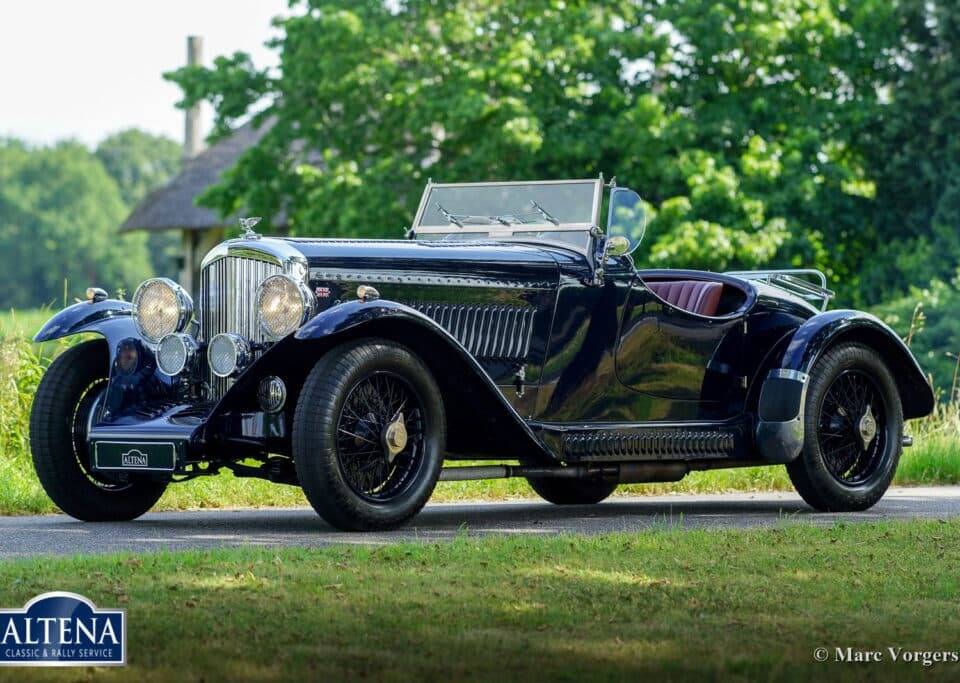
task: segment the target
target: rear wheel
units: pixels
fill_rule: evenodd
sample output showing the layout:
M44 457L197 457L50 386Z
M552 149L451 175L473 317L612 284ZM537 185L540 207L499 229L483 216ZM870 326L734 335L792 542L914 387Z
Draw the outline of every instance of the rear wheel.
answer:
M903 416L901 403L893 376L877 352L869 347L854 343L841 345L829 351L817 362L812 371L805 404L804 446L800 456L786 467L797 491L809 505L821 511L855 511L868 509L881 498L892 481L902 449Z
M294 423L294 458L301 485L312 506L328 523L343 530L376 530L397 527L418 513L431 495L439 475L445 440L445 416L439 390L426 364L405 347L385 340L365 340L330 351L316 364L307 379L297 405Z
M605 480L586 480L542 478L532 478L527 481L537 494L549 502L559 505L582 505L599 503L609 497L617 487L617 483Z
M97 340L79 344L67 350L53 361L41 380L34 398L30 421L30 440L33 460L40 483L55 504L66 514L84 521L127 521L141 516L155 504L166 488L166 483L146 480L123 480L92 471L87 440L87 436L105 394L108 382L108 356L105 342Z

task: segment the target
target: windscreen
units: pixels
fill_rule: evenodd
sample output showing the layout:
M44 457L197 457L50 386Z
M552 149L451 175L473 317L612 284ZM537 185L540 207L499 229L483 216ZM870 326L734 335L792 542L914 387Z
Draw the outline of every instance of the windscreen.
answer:
M601 192L601 182L596 179L544 182L463 184L459 185L429 185L421 202L421 210L415 229L417 240L469 241L483 239L530 242L547 242L586 251L590 244L590 228L595 224Z
M591 225L594 221L596 200L598 196L598 180L537 183L506 183L430 186L417 227L460 227L489 225L500 226L531 224L576 225Z

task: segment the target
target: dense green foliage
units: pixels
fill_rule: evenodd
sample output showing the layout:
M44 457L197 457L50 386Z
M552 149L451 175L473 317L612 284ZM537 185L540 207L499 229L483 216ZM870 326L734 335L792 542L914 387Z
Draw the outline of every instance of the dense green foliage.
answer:
M152 190L161 186L179 171L183 151L181 146L171 139L136 129L127 129L111 135L100 142L95 152L107 171L116 182L125 203L130 210ZM153 270L156 274L171 277L176 276L181 249L181 237L178 231L150 232L147 238L150 259Z
M766 265L822 267L848 303L871 303L916 284L952 274L959 253L960 179L956 138L960 76L955 57L960 9L942 0L770 0L762 3L739 0L624 0L602 3L581 0L463 0L459 1L301 0L291 15L278 20L280 69L259 71L243 53L217 59L212 69L187 68L168 75L184 88L184 106L205 98L213 103L221 136L256 111L273 128L203 201L229 215L243 205L266 217L285 209L295 233L394 237L409 220L427 176L449 181L593 176L604 171L643 191L654 215L640 259L647 264L718 269Z
M117 228L128 212L118 187L97 158L86 147L68 141L48 148L30 148L14 141L0 142L0 303L4 308L56 303L62 304L65 297L70 302L91 284L114 289L122 287L129 291L150 270L144 234L117 237Z
M100 160L108 174L116 181L122 198L126 205L132 207L150 191L162 185L179 170L182 153L181 147L174 141L163 136L155 135L136 129L127 129L108 136L99 143L95 151L96 157Z
M889 298L891 292L902 291L906 285L924 285L934 279L951 280L960 262L960 88L960 5L954 0L900 0L902 8L896 28L905 55L900 56L900 66L889 79L893 106L877 123L881 131L875 145L865 145L868 167L876 169L878 194L876 217L879 232L884 238L864 265L862 279L864 289L870 292L874 300ZM950 351L960 351L955 345Z
M935 280L927 287L921 288L913 287L907 296L893 300L878 307L874 312L905 337L909 337L911 348L924 369L933 376L933 385L938 388L945 400L960 401L960 317L958 313L960 309L960 273L950 281Z
M141 233L119 236L116 231L134 204L153 187L167 180L179 165L179 148L172 141L130 129L109 137L93 152L76 142L63 142L50 147L32 147L15 140L0 140L0 309L69 303L91 283L114 291L121 288L129 292L157 267L168 266L171 256L162 239L150 242L153 264L148 256L148 237Z

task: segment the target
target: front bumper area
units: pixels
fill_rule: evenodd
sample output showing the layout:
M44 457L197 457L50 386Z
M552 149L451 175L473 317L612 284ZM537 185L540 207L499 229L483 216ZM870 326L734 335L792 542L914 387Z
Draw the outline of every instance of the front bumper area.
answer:
M284 450L288 441L285 415L260 412L229 412L215 415L212 404L182 404L165 406L93 425L86 436L91 467L94 471L135 473L143 472L156 476L190 475L200 463L222 463ZM172 468L164 453L172 445L174 454ZM157 457L162 466L155 466Z

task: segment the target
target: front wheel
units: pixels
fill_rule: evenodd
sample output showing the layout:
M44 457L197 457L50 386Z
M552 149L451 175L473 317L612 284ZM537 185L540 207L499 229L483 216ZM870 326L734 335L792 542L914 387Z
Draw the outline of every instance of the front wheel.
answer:
M41 484L54 503L66 514L84 521L128 521L141 516L155 504L165 490L166 482L113 478L92 470L87 442L87 435L104 396L108 382L108 355L105 341L95 340L73 346L53 361L42 378L35 395L30 420L30 442L35 469Z
M789 475L797 491L808 504L820 511L858 511L870 508L882 497L892 481L902 449L903 415L898 391L892 374L876 351L860 344L850 343L838 346L825 353L812 369L805 404L804 447L799 457L787 465Z
M438 386L426 365L411 350L387 340L364 340L332 350L321 358L308 376L296 407L293 435L293 451L297 472L305 494L316 511L330 524L342 530L368 531L398 527L419 512L431 495L440 473L445 442L445 415Z

